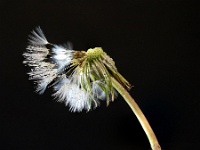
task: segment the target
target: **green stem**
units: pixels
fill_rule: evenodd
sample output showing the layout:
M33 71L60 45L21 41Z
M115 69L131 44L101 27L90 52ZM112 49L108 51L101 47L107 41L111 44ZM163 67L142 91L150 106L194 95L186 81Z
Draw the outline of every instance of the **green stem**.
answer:
M128 104L136 116L140 123L142 127L146 134L151 146L152 150L161 150L161 148L155 135L153 131L146 118L139 107L135 101L130 95L124 87L118 82L113 78L111 78L112 80L113 85L117 91L118 91Z

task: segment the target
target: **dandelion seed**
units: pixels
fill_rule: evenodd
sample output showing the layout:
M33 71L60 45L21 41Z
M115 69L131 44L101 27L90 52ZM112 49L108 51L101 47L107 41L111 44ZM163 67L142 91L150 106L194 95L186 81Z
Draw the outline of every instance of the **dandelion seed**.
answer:
M29 41L31 45L41 45L41 46L45 45L49 43L46 38L43 32L39 26L38 28L37 26L36 31L32 31L32 35L28 36L30 37Z
M59 72L67 66L70 65L71 61L73 58L72 53L75 51L66 49L65 48L61 46L55 45L52 49L52 58L54 61L58 66L58 72Z

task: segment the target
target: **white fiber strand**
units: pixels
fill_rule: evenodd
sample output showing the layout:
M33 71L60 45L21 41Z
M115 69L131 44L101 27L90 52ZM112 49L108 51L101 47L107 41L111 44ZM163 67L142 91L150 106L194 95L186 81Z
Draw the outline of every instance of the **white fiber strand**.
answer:
M40 46L45 45L49 43L46 38L43 32L40 27L38 27L34 30L36 31L32 31L32 35L29 35L30 39L29 40L30 44L35 45L42 45Z

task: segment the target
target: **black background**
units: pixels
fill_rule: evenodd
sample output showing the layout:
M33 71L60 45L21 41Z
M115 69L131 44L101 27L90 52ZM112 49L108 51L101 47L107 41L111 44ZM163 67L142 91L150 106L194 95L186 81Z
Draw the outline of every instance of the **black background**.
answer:
M89 112L75 113L70 112L68 108L62 104L55 102L51 96L52 91L49 88L43 95L39 95L34 92L34 86L32 82L28 80L27 72L30 70L22 64L23 59L22 55L27 45L27 37L34 28L39 25L44 31L48 41L58 44L62 44L68 41L72 42L75 50L86 50L97 46L101 46L107 54L113 58L120 73L135 87L131 89L130 93L135 99L149 121L161 145L164 150L183 150L198 149L200 140L199 119L200 111L199 93L198 89L199 85L198 65L197 60L199 56L200 24L200 16L198 3L190 0L186 1L144 0L137 1L131 0L106 0L61 0L53 1L47 0L41 1L37 0L17 1L4 0L0 2L0 64L1 68L0 81L0 91L1 95L0 102L0 149L59 149L78 150L82 149L87 150L99 149L106 150L149 150L150 148L148 141L145 134L138 121L124 100L119 96L108 108L104 102L95 110Z

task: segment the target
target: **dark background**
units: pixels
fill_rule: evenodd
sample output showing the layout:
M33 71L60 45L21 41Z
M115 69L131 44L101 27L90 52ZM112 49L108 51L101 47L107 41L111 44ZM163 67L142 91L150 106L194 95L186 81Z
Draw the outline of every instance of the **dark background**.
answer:
M22 64L23 59L22 55L27 45L27 38L30 33L36 26L40 25L49 41L58 44L62 44L68 41L72 42L75 50L86 50L97 46L101 46L107 54L113 58L120 73L135 87L131 89L130 93L135 99L149 121L161 145L164 150L187 150L198 149L200 138L199 121L200 117L199 86L199 67L196 60L199 59L200 21L199 6L197 2L190 0L186 1L146 0L140 0L136 1L132 0L103 0L60 0L54 1L47 0L43 1L35 0L20 1L0 0L0 64L1 68L0 81L0 108L0 149L18 149L22 150L37 149L41 149L94 150L149 150L150 148L148 141L145 134L138 121L124 100L119 96L108 108L103 101L100 107L90 112L73 113L63 104L55 102L51 96L52 91L49 88L43 95L39 95L34 92L34 86L31 80L30 82L26 73L30 70Z

